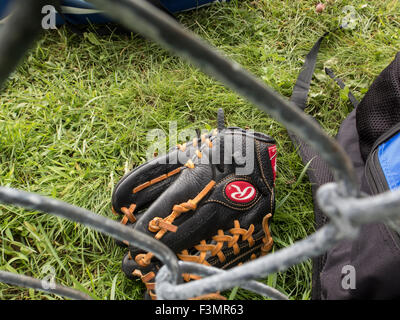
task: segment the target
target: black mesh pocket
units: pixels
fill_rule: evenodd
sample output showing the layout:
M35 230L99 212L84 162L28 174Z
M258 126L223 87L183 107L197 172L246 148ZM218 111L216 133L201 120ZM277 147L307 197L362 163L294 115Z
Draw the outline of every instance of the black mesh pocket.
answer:
M360 149L363 159L366 160L376 140L384 133L396 124L400 122L400 51L392 63L382 71L380 75L375 80L362 100L359 104L356 110L356 124L360 142Z

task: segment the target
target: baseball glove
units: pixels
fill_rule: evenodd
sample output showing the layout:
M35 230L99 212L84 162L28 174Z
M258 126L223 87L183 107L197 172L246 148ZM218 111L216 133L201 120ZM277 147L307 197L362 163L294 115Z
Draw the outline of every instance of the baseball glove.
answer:
M183 164L179 163L172 166L157 166L156 161L151 161L136 169L118 184L113 195L114 211L124 213L127 222L133 207L136 211L139 203L145 203L147 208L136 220L133 228L154 237L168 246L176 253L179 259L225 269L235 266L269 252L273 243L269 228L270 221L274 211L274 193L276 150L275 141L267 135L234 127L224 128L223 113L220 109L218 116L218 129L207 137L200 138L200 143L190 144L194 155ZM122 268L126 275L132 279L139 277L146 285L148 294L152 299L156 298L154 290L155 286L154 279L161 265L153 254L129 245L129 251L123 259ZM184 274L182 278L186 281L200 279L196 275ZM161 172L163 179L156 179L156 184L147 181ZM140 189L140 197L132 187Z

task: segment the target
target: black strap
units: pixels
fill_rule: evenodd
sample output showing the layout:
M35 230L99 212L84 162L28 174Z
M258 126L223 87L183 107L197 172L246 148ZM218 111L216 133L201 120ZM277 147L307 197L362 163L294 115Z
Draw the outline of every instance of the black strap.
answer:
M312 48L307 55L304 63L303 68L298 77L292 93L291 100L294 104L296 104L300 109L304 110L307 105L307 100L311 82L314 72L318 54L322 40L331 32L327 32L318 39Z
M318 54L320 47L321 43L326 36L336 30L331 32L327 32L317 40L313 47L306 56L303 68L297 79L292 93L291 100L294 103L301 109L304 110L307 106L307 101L311 83L315 68ZM337 78L332 70L328 68L325 68L325 73L329 76L338 84L341 89L345 88L344 82L339 78ZM349 90L348 96L350 101L355 108L359 103L353 94Z
M318 206L315 196L318 188L323 184L334 181L333 175L328 165L312 148L293 133L289 131L289 136L296 147L304 165L309 165L307 173L312 187L313 200L314 206L315 226L317 230L326 223L327 218L322 212ZM321 43L330 32L327 32L318 39L307 55L301 72L298 77L291 96L291 101L303 111L307 106L307 101L311 83L314 72ZM321 288L319 275L325 262L325 255L313 259L312 292L312 299L316 300L321 298ZM328 75L338 83L341 88L345 87L344 82L335 77L333 73L328 68ZM353 105L356 106L358 102L350 91L349 98ZM333 32L337 30L336 28Z
M317 204L315 196L319 186L325 183L333 181L333 176L328 165L320 157L315 151L294 134L292 132L288 132L291 139L295 147L296 147L304 165L306 165L310 162L307 173L312 187L313 202L314 208L315 225L316 229L322 226L325 222L325 216ZM307 104L307 100L311 82L315 67L320 46L322 41L329 33L329 31L317 40L317 41L307 55L304 63L303 68L298 77L291 97L291 101L298 106L301 110L305 110ZM312 300L319 300L321 296L321 286L319 274L322 269L324 256L320 256L312 259Z
M302 69L296 81L290 100L303 111L307 106L307 101L311 83L316 64L317 58L322 40L331 32L327 32L318 39L307 55ZM310 181L313 185L319 186L327 182L332 181L333 177L326 163L320 158L318 154L292 132L289 132L289 135L295 146L296 146L305 166L311 161L312 161L309 166L308 173Z
M332 69L326 68L325 68L325 73L338 84L341 89L343 89L346 87L344 82L339 78L337 78ZM356 108L359 103L359 102L352 93L353 92L349 91L348 96L351 103L353 104L354 108Z

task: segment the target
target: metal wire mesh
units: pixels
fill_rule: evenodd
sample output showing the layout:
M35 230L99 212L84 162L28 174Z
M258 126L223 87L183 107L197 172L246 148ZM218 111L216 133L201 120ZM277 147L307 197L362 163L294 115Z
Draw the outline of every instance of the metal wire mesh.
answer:
M390 192L371 197L363 198L360 194L351 162L340 146L321 129L312 119L236 63L228 59L212 47L184 28L170 17L142 0L88 0L124 26L147 37L194 64L204 72L217 79L281 123L317 150L321 156L330 166L335 174L336 182L324 185L318 191L317 198L318 204L322 210L330 219L329 223L307 238L278 251L227 271L217 269L193 263L179 262L173 252L163 244L146 235L84 209L72 206L63 202L18 190L0 187L0 202L40 211L81 223L120 240L125 240L142 249L153 252L164 264L156 278L156 292L158 299L185 299L239 286L274 299L287 299L282 293L255 280L275 272L284 270L307 259L321 255L341 240L356 237L362 224L378 221L392 222L400 217L400 191ZM4 82L40 32L40 17L38 8L53 2L48 0L20 0L15 14L0 31L0 87ZM0 272L0 281L8 283L50 292L77 299L85 299L90 297L71 289L58 286L51 291L40 287L38 280L5 272ZM201 275L202 279L183 284L179 280L183 271Z

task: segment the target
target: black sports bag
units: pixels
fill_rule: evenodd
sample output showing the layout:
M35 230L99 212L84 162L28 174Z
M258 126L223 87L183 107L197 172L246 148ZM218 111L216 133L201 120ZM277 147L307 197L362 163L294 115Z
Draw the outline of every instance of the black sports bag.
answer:
M337 137L338 141L347 152L352 160L358 176L362 192L372 195L395 189L400 187L400 52L393 61L375 80L364 97L342 124ZM314 286L313 297L317 299L400 299L400 237L398 233L384 223L375 223L363 226L358 239L351 241L343 241L329 251L322 259L319 272L314 272L315 279L314 284L321 287ZM349 266L354 270L354 282L352 286L343 286L343 279L348 275L347 271Z
M357 175L361 191L369 195L380 193L400 187L400 52L392 63L380 73L360 102L349 92L349 99L355 108L341 124L336 139L351 159ZM313 259L312 299L400 299L400 236L394 229L383 223L375 223L362 226L359 236L356 240L344 240L323 255ZM327 164L315 151L293 134L288 133L296 146L304 164L309 165L308 176L311 183L314 199L319 186L335 181ZM305 58L304 66L298 77L290 100L303 110L307 107L307 99L321 43L329 32L319 38ZM314 208L316 229L321 228L328 220L314 200ZM341 89L345 87L344 82L334 76L333 70L325 69L326 73L340 85ZM349 276L354 278L350 283L346 281Z

